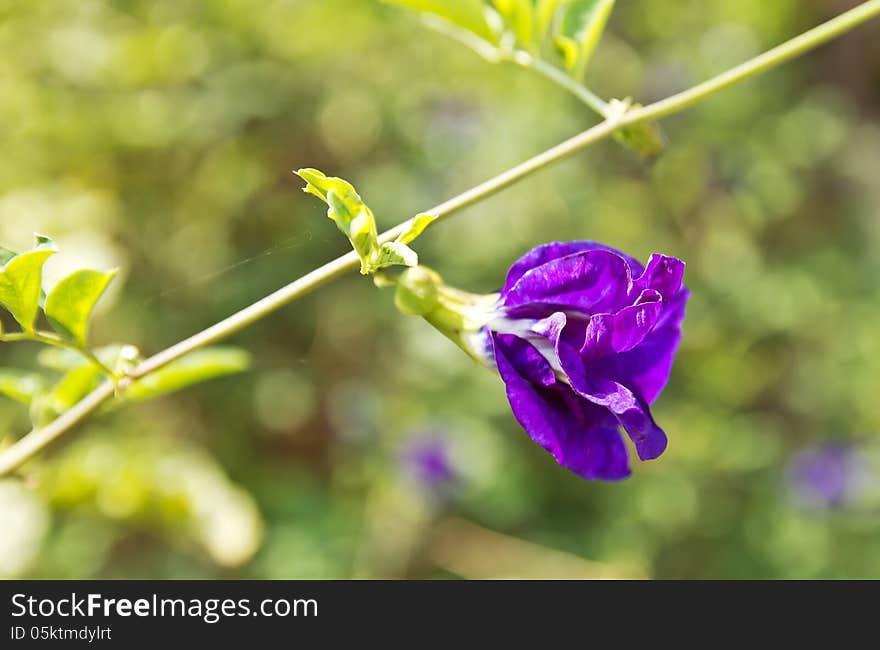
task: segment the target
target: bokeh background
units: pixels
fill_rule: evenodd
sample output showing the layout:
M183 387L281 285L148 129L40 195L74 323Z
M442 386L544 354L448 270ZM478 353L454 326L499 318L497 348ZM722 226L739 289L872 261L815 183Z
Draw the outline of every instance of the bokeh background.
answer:
M23 477L0 482L0 576L46 578L452 578L457 577L880 578L880 398L880 24L875 21L817 51L663 122L671 146L652 166L613 142L602 143L434 227L415 244L423 260L454 284L476 292L497 290L510 263L531 246L554 239L595 238L645 259L653 250L684 258L692 294L678 364L653 413L671 438L667 453L618 485L586 482L562 469L524 434L509 411L501 382L421 321L396 314L391 294L354 275L338 280L233 338L254 355L251 371L94 419L28 468ZM123 269L93 329L95 342L133 342L150 354L228 315L346 250L348 245L289 170L308 165L352 180L385 227L423 210L595 123L595 117L567 93L514 66L489 64L456 42L424 28L413 14L369 0L95 0L30 2L1 0L0 16L0 244L23 249L35 230L52 235L64 251L47 265L48 282L73 265ZM645 104L707 78L856 4L830 0L625 0L619 2L587 77L589 85L604 97L632 96ZM0 434L16 437L28 429L27 414L13 402L1 401ZM35 347L6 345L0 351L3 366L32 366Z

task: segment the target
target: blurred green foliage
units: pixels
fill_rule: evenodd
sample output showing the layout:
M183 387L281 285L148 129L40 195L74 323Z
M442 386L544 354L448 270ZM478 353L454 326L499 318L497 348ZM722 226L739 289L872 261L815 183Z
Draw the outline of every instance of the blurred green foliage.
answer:
M426 233L414 247L450 284L485 293L497 289L509 264L529 247L552 239L594 238L645 259L654 250L686 259L691 298L682 348L668 388L653 410L671 438L668 452L620 484L587 483L561 469L522 432L509 411L501 382L421 321L396 314L392 294L353 274L236 336L235 343L253 353L252 371L100 416L27 469L26 478L0 481L0 575L38 577L469 577L454 559L492 556L493 534L437 545L437 525L451 515L529 542L517 563L546 566L542 548L660 578L880 577L880 514L875 507L843 512L806 511L796 506L785 483L788 458L819 440L844 439L867 445L880 443L880 261L880 24L868 24L831 45L664 122L669 148L653 166L610 142L535 176ZM95 341L135 341L147 354L199 330L348 249L317 203L302 196L292 168L317 167L354 183L383 228L415 214L594 123L594 116L565 92L513 66L492 66L451 40L421 27L411 13L366 0L271 0L15 2L0 1L0 242L21 251L35 232L51 232L65 252L46 262L46 287L76 268L120 268L89 336ZM618 3L585 78L602 97L632 96L643 105L717 73L852 5L834 0L647 0ZM401 442L424 429L447 435L461 483L453 495L439 502L408 481L398 462ZM27 430L27 417L12 400L0 402L0 445ZM32 349L3 346L3 367L32 367ZM516 572L481 562L473 577Z

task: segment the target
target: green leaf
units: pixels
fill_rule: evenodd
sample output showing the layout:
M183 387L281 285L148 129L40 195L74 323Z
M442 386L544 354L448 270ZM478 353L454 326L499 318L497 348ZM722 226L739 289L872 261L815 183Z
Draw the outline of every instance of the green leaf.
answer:
M35 243L33 250L50 250L57 253L57 247L54 241L49 237L38 233L34 233Z
M30 417L34 427L44 426L55 419L73 406L101 384L104 378L102 371L98 366L84 362L64 373L57 382L48 386L44 380L39 390L34 393L30 405Z
M508 28L514 35L517 43L526 50L534 51L534 8L531 0L493 0L493 4Z
M427 213L420 213L410 220L406 229L394 240L404 244L408 244L415 240L427 227L437 219L437 216Z
M386 3L406 7L414 10L433 15L465 29L494 44L499 40L487 20L486 8L482 0L384 0Z
M52 241L42 236L37 236L37 244L33 250L12 257L0 270L0 304L7 309L26 332L32 332L38 311L41 296L42 268L47 259L57 251Z
M250 366L250 357L248 353L238 348L220 347L209 347L195 352L145 377L134 382L123 394L124 401L138 402L176 391L203 381L244 371Z
M540 42L544 42L547 38L560 4L561 0L537 0L535 8L535 30L536 36Z
M9 262L13 258L18 254L4 247L0 246L0 266L3 266Z
M563 6L556 42L562 53L566 67L575 79L581 78L604 30L614 5L614 0L571 0Z
M51 408L55 415L59 415L73 406L98 386L104 378L104 374L99 367L93 364L86 363L66 372L59 381L49 391L45 405Z
M368 274L374 271L379 251L377 227L373 213L363 201L352 185L343 179L327 176L318 170L306 168L294 172L307 182L304 191L317 197L329 205L327 216L336 223L340 231L346 235L361 260L361 274Z
M61 372L62 376L55 384L43 389L36 394L31 404L31 418L34 426L41 426L54 419L73 406L98 386L106 377L103 368L93 363L75 350L57 347L47 347L40 351L36 359L40 365ZM105 367L119 369L138 354L136 348L130 345L115 344L96 349L92 351Z
M328 217L334 220L340 219L345 226L360 212L363 202L353 186L345 180L335 177L329 177L319 170L310 168L303 168L294 172L308 183L303 191L312 194L329 205L328 194L332 189L340 203L339 214L335 217L328 213Z
M105 273L92 270L79 270L60 280L47 297L44 310L52 326L58 333L68 337L82 347L86 347L90 316L94 307L116 274L115 270Z
M4 395L14 400L26 405L30 404L34 396L40 389L43 383L42 377L38 374L29 371L9 369L0 369L0 394Z
M381 245L375 268L380 269L392 266L402 266L413 267L418 265L418 254L405 244L400 242L388 242Z

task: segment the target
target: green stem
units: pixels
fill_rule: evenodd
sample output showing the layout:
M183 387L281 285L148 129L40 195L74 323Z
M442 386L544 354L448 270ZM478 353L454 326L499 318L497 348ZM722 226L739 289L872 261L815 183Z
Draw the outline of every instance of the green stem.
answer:
M15 332L3 335L0 335L0 342L13 342L26 341L37 342L74 351L82 356L91 363L99 367L103 373L114 380L119 378L115 372L98 359L96 355L86 348L82 348L75 344L52 332L36 331L31 332Z
M523 67L534 71L560 86L571 93L586 105L603 117L607 117L609 112L609 104L570 76L564 71L542 60L527 53L518 51L514 53L507 59Z
M0 477L10 473L26 461L37 454L102 406L104 402L113 397L116 391L114 382L108 380L101 385L56 419L44 427L33 430L0 454Z
M880 14L880 0L870 0L749 61L692 88L650 105L607 117L603 122L562 143L437 206L428 212L442 219L490 196L549 165L567 158L623 128L658 119L683 110L730 85L754 76L822 44ZM337 277L358 268L359 258L353 251L310 272L281 289L211 327L188 338L147 359L119 382L119 392L136 379L142 377L195 350L230 336ZM118 391L112 382L106 382L49 425L32 431L0 454L0 476L8 474L91 414ZM412 220L408 220L381 234L380 242L390 241L407 228Z
M880 0L869 0L848 11L754 58L696 86L665 99L631 112L630 117L639 123L648 119L659 119L680 111L731 85L764 72L804 53L830 40L875 17L880 16Z
M607 103L562 70L527 52L514 49L500 48L488 42L465 29L457 27L445 21L426 16L424 22L433 29L464 44L491 63L507 62L514 63L542 75L570 92L600 115L606 118L609 107Z

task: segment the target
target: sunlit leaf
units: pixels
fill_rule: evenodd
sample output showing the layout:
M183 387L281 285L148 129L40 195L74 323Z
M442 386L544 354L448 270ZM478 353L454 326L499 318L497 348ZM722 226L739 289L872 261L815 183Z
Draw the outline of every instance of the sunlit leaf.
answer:
M57 247L53 239L47 236L38 233L34 233L35 244L34 245L34 250L50 250L57 253Z
M306 168L294 172L307 182L304 191L317 197L328 204L328 217L335 222L340 231L346 235L361 260L361 274L367 274L375 270L375 262L379 251L377 227L373 213L363 201L352 185L343 179L327 176L318 170Z
M81 354L74 350L53 347L42 350L38 357L38 362L43 366L62 372L61 377L53 384L47 385L44 380L42 389L35 394L31 404L30 415L34 426L42 426L51 421L72 407L107 379L104 369L90 361ZM122 349L130 346L120 346L116 345L95 350L96 355L107 367L114 367Z
M614 0L571 0L563 5L556 42L562 53L566 67L575 78L581 78L604 30L614 5Z
M534 8L531 0L493 0L493 4L503 20L506 26L514 35L518 44L526 50L532 50L534 46Z
M59 381L49 389L47 403L56 414L60 414L69 409L96 388L105 378L103 373L99 367L93 364L86 363L78 367L72 369L65 373Z
M421 213L411 219L407 227L396 239L396 241L404 244L408 244L415 240L427 227L438 218L434 215L426 213Z
M0 394L4 395L25 405L29 405L31 401L42 385L42 377L35 373L29 371L10 369L0 369Z
M319 170L310 168L297 169L295 173L308 183L303 191L310 193L326 203L329 203L328 194L332 189L343 206L339 213L339 217L345 226L359 213L363 202L353 186L345 180L335 177L329 177ZM334 216L327 214L330 219L336 220Z
M538 39L543 42L547 37L553 23L554 18L562 0L537 0L534 12L535 32Z
M238 348L214 347L197 351L133 383L124 393L124 401L142 401L179 390L200 382L244 371L250 366L250 357L248 353Z
M37 246L32 250L12 257L0 270L0 304L7 309L26 332L32 331L39 308L41 294L42 268L48 257L58 251L48 238L37 236Z
M62 279L49 294L46 300L44 310L51 324L59 333L72 339L82 347L86 347L90 316L95 305L115 275L116 270L105 273L91 270L79 270Z
M13 258L18 254L4 247L0 246L0 267L6 264Z
M493 31L487 20L485 6L482 0L383 0L387 3L405 7L436 16L467 30L492 43L497 42L497 36Z

